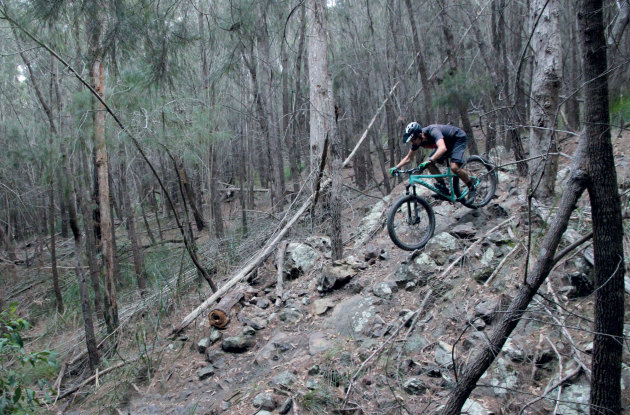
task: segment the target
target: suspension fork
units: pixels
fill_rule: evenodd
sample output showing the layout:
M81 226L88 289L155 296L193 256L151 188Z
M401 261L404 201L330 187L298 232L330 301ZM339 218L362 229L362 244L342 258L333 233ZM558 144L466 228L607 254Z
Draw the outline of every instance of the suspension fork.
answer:
M413 207L411 201L407 200L408 215L408 219L410 224L416 224L412 222L412 218L418 218L418 206L417 199L416 186L412 184L406 184L406 195L410 195L410 188L412 189L412 193L414 197L413 200ZM412 214L413 211L413 216Z

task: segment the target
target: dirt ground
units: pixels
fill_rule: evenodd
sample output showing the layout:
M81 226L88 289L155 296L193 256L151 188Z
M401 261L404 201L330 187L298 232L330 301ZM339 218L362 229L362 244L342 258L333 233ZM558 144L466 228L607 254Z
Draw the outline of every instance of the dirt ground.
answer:
M215 374L203 380L199 380L198 371L208 366L208 353L200 353L197 345L211 330L205 315L193 323L182 335L172 338L169 331L208 295L208 289L195 290L168 304L170 312L167 317L146 319L140 314L122 330L120 354L130 361L121 369L99 379L98 387L84 386L73 398L60 401L48 408L50 413L85 414L115 413L120 414L252 414L258 411L252 404L254 397L263 392L269 392L278 405L274 413L290 398L295 404L292 410L301 413L328 413L344 397L343 387L311 389L306 383L315 378L329 385L335 385L334 372L342 373L346 380L385 340L381 338L358 342L342 337L328 338L333 344L331 352L315 355L308 353L311 333L323 331L324 317L312 313L312 303L321 297L313 285L314 273L287 284L286 290L291 290L306 311L298 322L287 327L276 319L257 332L257 344L253 349L241 354L218 354L214 356ZM81 348L80 336L64 333L64 326L80 327L77 321L65 321L57 315L53 325L46 317L46 268L43 260L25 274L24 269L4 266L0 269L7 292L14 299L29 305L35 317L35 327L26 337L35 341L28 347L65 348ZM380 230L368 244L382 249L388 259L374 262L360 272L360 279L365 287L370 287L392 275L401 263L409 259L409 253L396 248L389 239L386 230ZM353 396L354 404L375 413L388 413L383 406L385 401L397 402L401 396L400 390L388 388L386 376L372 365L360 379L362 392L374 395ZM624 193L624 206L627 213L630 184L630 131L612 134L619 187ZM366 196L355 193L346 195L353 202L344 211L344 240L350 240L366 213L381 199L381 195ZM402 291L391 303L376 304L385 322L399 321L402 310L414 310L419 304L418 293ZM223 338L239 335L243 329L243 321L278 313L282 310L272 304L267 310L247 305L222 333ZM270 298L273 304L275 268L272 257L259 271L257 280L253 285L254 296ZM445 331L441 339L452 341L458 323L432 310L423 324L424 331ZM287 351L279 352L280 359L261 363L254 363L261 350L279 331L286 334ZM525 184L510 176L512 182L500 184L497 203L513 206L518 204L518 192L522 194ZM429 378L424 381L431 382L426 396L418 397L404 395L404 400L420 408L444 398L444 388ZM462 301L497 294L479 287L473 280L460 279ZM288 370L296 375L297 380L294 388L270 387L270 379ZM338 304L353 293L346 288L327 295L331 302ZM429 359L410 353L408 365L429 365ZM366 245L348 250L343 254L363 260ZM485 397L486 408L500 407L504 400ZM576 139L569 138L560 150L570 155ZM71 256L71 241L61 241L60 252ZM459 217L465 216L465 210L454 207L447 213ZM138 340L151 332L151 323L158 327L157 336ZM393 191L394 199L405 190L402 183ZM540 344L539 334L532 334L533 345ZM625 403L630 404L630 390L624 391ZM317 366L320 376L309 375ZM561 157L561 165L567 166L568 159ZM443 304L439 309L449 309L449 305ZM111 363L115 363L118 357L112 356ZM219 342L213 348L220 352ZM144 315L152 313L149 308Z

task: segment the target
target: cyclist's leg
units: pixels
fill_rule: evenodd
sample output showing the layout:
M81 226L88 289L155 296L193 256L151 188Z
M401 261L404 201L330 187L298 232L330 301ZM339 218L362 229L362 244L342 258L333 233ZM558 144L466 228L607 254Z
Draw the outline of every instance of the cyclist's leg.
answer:
M470 183L470 178L468 173L465 169L461 168L461 167L463 163L458 162L454 161L451 161L450 165L452 172L458 176L465 184L469 185Z
M467 171L461 168L462 164L464 164L464 153L466 149L467 140L467 136L464 136L455 141L451 154L451 161L450 165L452 172L458 176L466 185L470 186L470 177Z
M437 166L433 163L429 165L428 165L427 169L428 169L430 173L434 175L438 175L442 173L441 172ZM437 180L441 182L444 182L443 178L438 178Z
M435 175L439 175L443 173L439 170L439 169L436 164L441 163L444 159L444 157L442 157L435 163L430 164L427 168L431 174ZM448 187L444 179L445 178L440 177L435 179L437 183L443 186L444 190L447 190ZM435 153L436 149L433 149L431 153L429 154L429 158ZM448 194L448 191L444 192Z

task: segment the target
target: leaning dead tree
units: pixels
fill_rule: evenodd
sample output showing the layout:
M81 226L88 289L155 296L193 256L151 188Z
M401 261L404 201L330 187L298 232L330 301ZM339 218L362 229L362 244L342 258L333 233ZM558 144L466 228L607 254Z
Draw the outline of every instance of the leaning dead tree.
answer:
M317 195L313 193L305 200L301 206L291 218L285 222L283 227L276 235L269 239L261 251L246 264L224 285L182 320L179 325L172 329L171 334L176 334L180 332L184 329L191 323L205 310L253 271L272 253L290 229L311 206ZM393 94L400 82L397 82L391 89L386 97L380 105L352 151L342 164L341 169L345 168L350 162L366 138L389 99ZM328 188L333 181L329 178L320 185L321 190Z
M568 181L555 218L543 240L539 257L532 271L526 277L516 295L487 341L472 359L470 364L462 368L457 374L457 384L451 393L442 413L444 415L457 415L475 387L477 382L489 367L526 311L529 304L541 285L545 280L555 264L554 257L562 236L568 226L569 220L577 202L584 191L588 175L585 169L587 140L583 135L575 153L571 169L572 173Z

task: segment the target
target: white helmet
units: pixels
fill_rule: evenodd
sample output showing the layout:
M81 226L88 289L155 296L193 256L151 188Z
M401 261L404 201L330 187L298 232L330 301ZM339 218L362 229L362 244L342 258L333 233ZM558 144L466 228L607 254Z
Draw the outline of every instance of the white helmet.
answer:
M422 128L419 123L415 122L410 122L407 126L403 135L402 139L403 143L408 143L413 137L422 133Z

